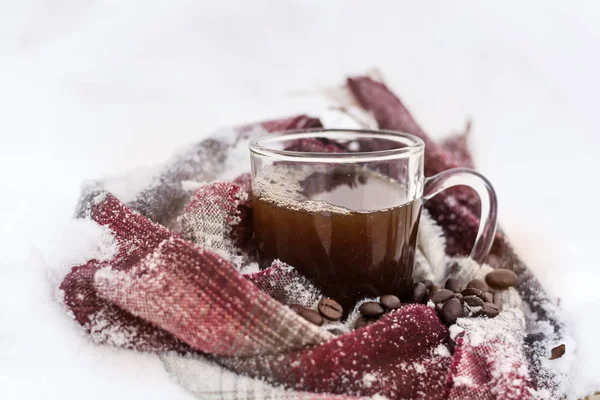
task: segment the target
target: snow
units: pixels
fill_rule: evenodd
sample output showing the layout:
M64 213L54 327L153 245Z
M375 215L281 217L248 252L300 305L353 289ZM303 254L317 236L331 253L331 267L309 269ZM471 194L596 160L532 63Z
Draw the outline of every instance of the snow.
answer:
M377 381L378 378L377 377L374 373L365 373L363 376L362 381L363 385L368 388L372 386L373 383Z
M88 245L78 248L73 263L95 254L93 239L111 240L99 230L70 221L82 181L102 176L121 176L125 170L150 169L169 158L176 150L224 125L303 112L319 113L327 108L325 101L309 94L340 81L344 75L378 66L426 130L436 137L461 128L468 116L474 118L471 140L478 168L493 182L499 194L501 223L519 251L551 292L560 297L576 341L566 354L576 357L573 398L600 390L600 347L598 343L600 298L597 260L599 213L594 210L600 190L592 174L599 170L596 106L600 89L598 48L600 7L598 3L516 2L465 4L439 2L436 7L419 3L351 4L346 1L277 3L263 1L232 5L227 2L149 2L94 0L28 0L0 5L0 172L0 208L2 260L0 264L0 337L3 345L0 351L0 388L1 398L124 399L189 399L193 397L170 379L156 356L94 345L54 301L50 281L63 274L64 248L81 236ZM125 195L135 179L113 189ZM344 120L336 114L325 122L334 125Z
M434 354L443 357L451 357L451 354L449 350L446 345L442 344L439 344L434 350Z
M455 386L471 386L474 384L471 378L469 377L455 377L453 381Z
M66 226L60 237L56 238L52 252L46 260L46 265L48 276L57 287L73 266L82 264L91 259L96 259L100 261L110 260L117 251L117 244L110 229L101 226L93 221L86 219L72 219Z

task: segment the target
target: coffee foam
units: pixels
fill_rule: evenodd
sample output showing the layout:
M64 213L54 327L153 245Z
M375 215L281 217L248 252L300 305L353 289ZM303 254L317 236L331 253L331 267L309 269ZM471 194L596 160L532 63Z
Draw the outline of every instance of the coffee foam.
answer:
M329 212L343 214L350 214L352 211L345 207L337 206L321 200L312 200L306 197L303 193L304 189L299 183L308 176L307 171L296 168L278 165L264 167L257 176L253 180L253 193L262 200L276 205L280 207L310 212ZM311 168L311 173L319 170L318 165Z

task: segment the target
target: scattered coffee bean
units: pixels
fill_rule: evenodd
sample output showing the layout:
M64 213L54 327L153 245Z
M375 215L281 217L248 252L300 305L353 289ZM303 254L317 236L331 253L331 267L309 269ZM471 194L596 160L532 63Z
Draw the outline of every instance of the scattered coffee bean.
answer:
M447 289L440 289L434 293L431 297L431 299L435 304L440 303L442 303L446 301L452 297L454 293L451 291Z
M487 302L493 303L494 301L494 297L492 293L490 292L485 292L483 296L484 297L484 301Z
M499 314L500 310L495 304L491 303L485 302L481 310L481 314L482 314L490 318L494 318L495 317Z
M481 290L474 288L466 288L461 292L463 296L473 296L473 295L478 297L483 298L483 293Z
M339 321L343 315L343 311L342 307L339 303L334 300L330 298L324 297L320 301L317 307L318 311L322 317L330 321Z
M308 321L318 326L319 326L323 325L324 321L323 317L317 312L313 310L305 308L298 312L298 316L299 315Z
M415 303L422 303L425 298L427 294L427 289L425 285L421 282L416 282L413 287L412 302Z
M502 309L502 304L501 293L499 292L495 292L493 300L493 303L500 309Z
M551 350L551 357L550 355L549 359L552 360L562 357L565 353L565 345L563 344L560 345L555 347Z
M363 316L368 317L377 317L383 314L385 311L381 304L380 303L371 301L372 302L368 302L364 303L359 307L359 311Z
M392 295L385 295L380 297L380 302L386 310L393 310L398 309L401 307L401 303L400 299L396 296Z
M485 292L489 290L488 286L483 280L479 279L473 279L467 284L467 288L473 288L481 290L483 292Z
M298 313L306 307L301 306L303 305L297 304L292 304L288 306L291 310L297 313Z
M355 329L359 329L366 326L371 324L377 321L376 319L363 317L362 316L358 318L355 323L354 326Z
M435 308L443 322L447 325L451 325L455 323L457 318L465 316L471 317L484 316L492 318L498 315L501 309L499 292L493 293L490 290L491 282L486 282L490 274L487 274L486 281L479 279L474 279L469 282L464 290L460 291L459 279L455 278L448 278L445 283L445 288L434 293L430 292L428 297L435 303ZM462 305L463 303L470 306L463 311Z
M452 297L458 299L462 302L463 300L463 295L460 293L454 293Z
M445 324L450 325L454 324L458 318L463 316L463 306L459 300L454 298L452 298L445 302L441 310L440 315L441 319Z
M424 280L422 282L426 287L426 288L430 290L433 286L434 285L433 281L432 281L428 279Z
M433 295L438 292L441 288L439 285L434 284L429 292L427 296L426 301L427 302L432 299Z
M468 296L463 296L464 303L470 306L471 307L483 307L484 303L484 301L480 298L476 296L472 295Z
M445 287L446 289L450 290L455 293L460 292L460 288L459 281L457 278L449 278L446 280Z
M359 317L355 322L354 327L355 329L359 329L367 325L368 324L368 320L367 319L363 317Z
M494 288L499 289L506 289L510 287L515 286L517 282L517 275L513 271L506 269L496 269L486 275L485 280L488 285Z

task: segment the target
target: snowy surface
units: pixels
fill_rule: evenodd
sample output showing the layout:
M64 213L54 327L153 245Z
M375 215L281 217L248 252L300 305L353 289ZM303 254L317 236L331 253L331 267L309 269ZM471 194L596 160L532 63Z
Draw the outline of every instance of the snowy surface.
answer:
M78 328L53 301L49 282L55 278L70 242L83 236L108 240L100 230L69 223L82 180L122 173L126 170L150 168L169 157L177 149L223 125L304 112L319 114L327 105L314 95L317 89L340 82L343 76L379 66L390 86L400 94L423 127L436 138L463 127L467 116L474 119L471 141L478 166L497 187L502 225L552 294L560 296L575 335L579 361L573 373L578 397L600 389L600 347L598 343L600 302L598 257L600 215L596 210L600 190L593 173L600 171L598 122L600 2L437 2L436 6L393 2L383 5L343 1L259 2L48 0L0 2L0 244L0 398L97 399L191 399L190 395L170 380L156 356L91 345ZM81 249L81 254L94 254L94 247Z

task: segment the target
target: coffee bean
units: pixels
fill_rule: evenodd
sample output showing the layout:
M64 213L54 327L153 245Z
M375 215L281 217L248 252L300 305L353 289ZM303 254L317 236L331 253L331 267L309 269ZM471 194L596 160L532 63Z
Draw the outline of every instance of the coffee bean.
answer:
M517 282L517 275L513 271L506 269L496 269L486 275L485 279L487 284L492 287L498 289L506 289L510 287L515 286Z
M562 357L565 353L565 345L563 344L560 345L555 347L551 349L551 357L550 355L549 359L552 360Z
M431 298L431 299L435 304L440 303L442 303L446 301L452 297L454 293L451 291L447 289L441 289L437 291L436 291Z
M487 302L493 303L494 296L493 295L491 292L485 292L483 298L484 296L484 301Z
M425 288L430 289L432 288L434 284L433 281L432 281L428 279L424 280L421 282L427 287Z
M429 292L427 297L427 301L431 300L435 293L437 293L441 288L439 285L435 284L431 287L431 288Z
M488 286L483 280L479 279L473 279L467 284L467 288L475 288L480 290L483 292L485 292L489 290Z
M381 304L377 302L374 302L370 301L372 302L367 302L362 304L359 308L359 311L363 316L368 317L377 317L383 314L385 311Z
M463 296L473 296L473 295L478 297L483 298L483 293L481 290L474 288L466 288L461 292Z
M306 307L301 306L303 305L297 304L292 304L288 306L291 310L297 313L298 313Z
M501 296L500 292L495 292L493 300L493 303L500 309L502 309L502 303Z
M317 307L319 313L326 319L330 321L339 321L343 315L343 311L342 307L339 303L334 300L330 298L324 297L320 301Z
M459 281L457 278L449 278L446 280L445 287L446 289L450 290L455 293L460 292L460 288Z
M499 314L500 310L495 304L491 303L485 302L481 310L481 313L486 316L490 318L496 317Z
M425 285L421 282L416 282L413 287L412 302L415 303L421 303L424 299L427 294L427 289Z
M472 296L465 296L463 297L464 303L472 307L483 307L484 303L484 301L480 298L476 296L470 295Z
M359 329L367 325L368 324L368 320L367 319L363 317L359 317L355 322L354 327L355 329Z
M464 305L464 298L461 293L454 293L452 298L454 298L460 301L462 305L463 303Z
M385 295L380 297L380 303L384 306L386 310L392 310L399 309L401 306L401 302L399 298L393 295Z
M354 326L355 329L359 329L366 326L371 324L377 321L376 319L372 318L367 318L362 316L358 318L355 323Z
M458 318L463 316L463 306L459 300L452 298L447 301L442 308L441 313L440 311L440 316L442 320L445 324L450 325L454 324Z
M304 308L297 313L306 320L318 326L319 326L323 325L324 321L322 316L319 313L315 311L310 309Z

